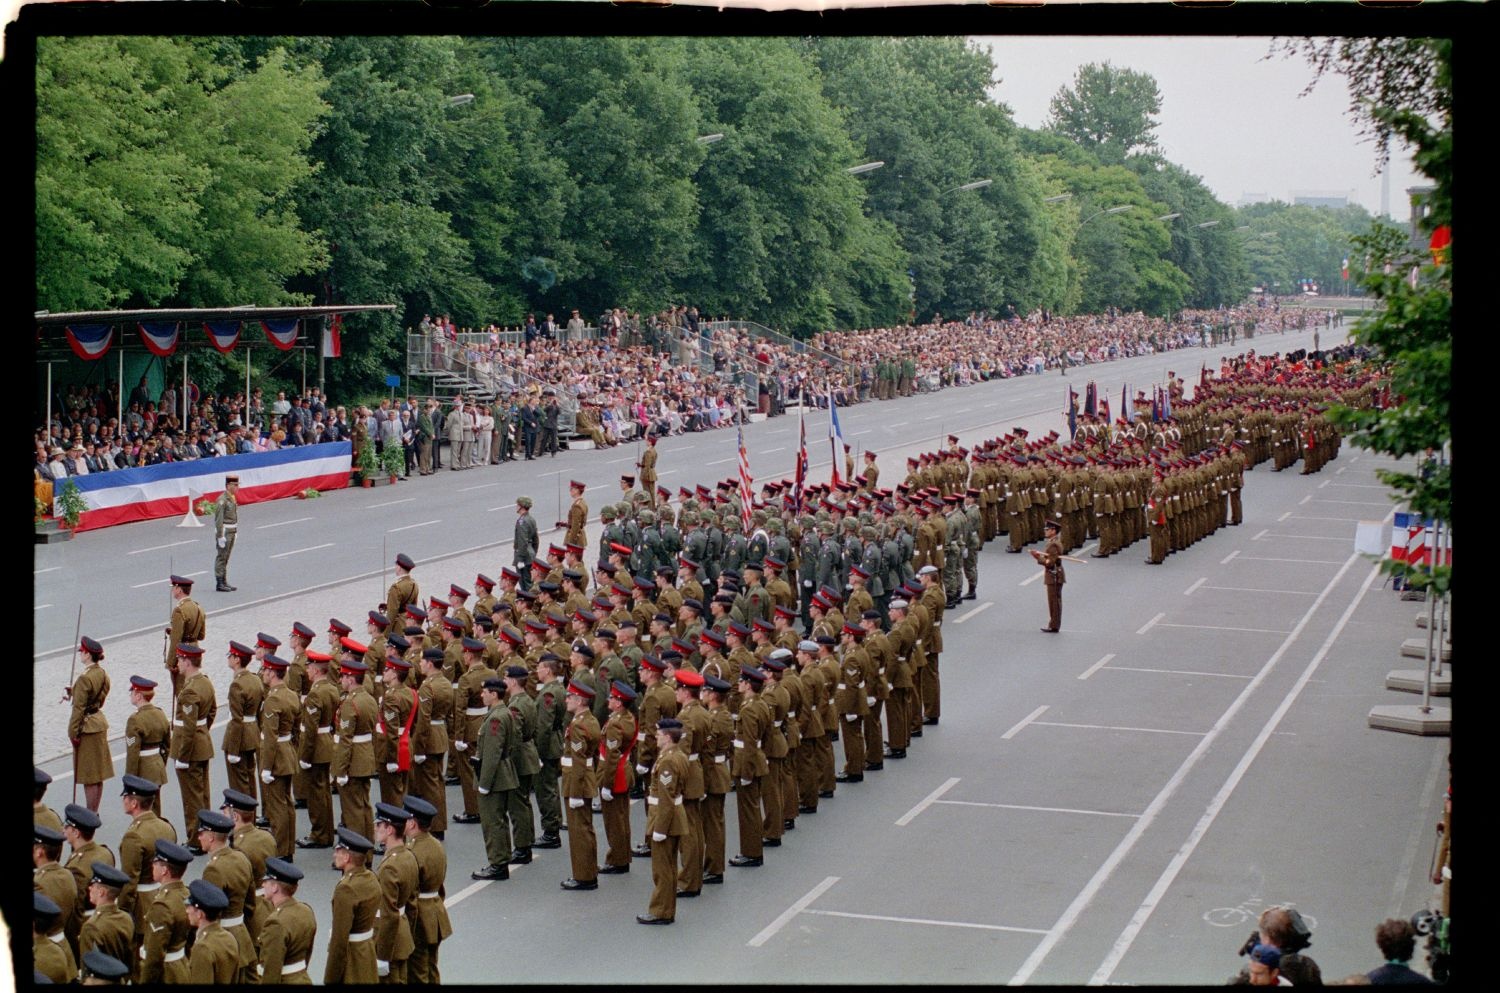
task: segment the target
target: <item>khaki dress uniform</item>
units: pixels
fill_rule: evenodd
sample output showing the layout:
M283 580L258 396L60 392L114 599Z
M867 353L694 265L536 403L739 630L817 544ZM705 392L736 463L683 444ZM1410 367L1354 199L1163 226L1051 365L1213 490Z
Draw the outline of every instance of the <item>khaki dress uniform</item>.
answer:
M421 603L418 583L407 573L398 577L389 587L386 600L385 616L394 624L402 616L406 607L413 603Z
M254 982L256 959L254 943L244 922L247 907L253 907L255 880L251 862L246 854L226 845L210 853L201 877L222 889L228 899L228 905L217 924L236 942L238 950L238 969L232 981L237 983Z
M372 696L357 686L339 706L336 750L330 772L336 782L342 778L347 780L338 789L341 823L346 827L368 838L373 836L373 813L369 795L370 781L376 774L373 738L378 708Z
M602 730L599 748L599 788L611 790L613 798L602 802L607 847L605 865L630 867L632 857L630 835L630 802L628 794L634 782L631 754L637 744L637 719L626 708L610 715Z
M45 975L55 984L73 983L77 975L77 967L66 941L60 944L52 942L46 935L38 935L33 941L33 964L35 971Z
M702 744L697 746L705 777L705 795L703 803L703 874L723 876L726 858L725 798L733 786L732 762L736 751L733 746L735 734L734 720L727 707L709 708L709 734Z
M788 665L778 680L777 689L786 696L787 704L784 721L780 729L786 741L787 753L781 764L779 787L780 793L781 831L786 831L786 822L792 822L793 828L799 811L799 791L797 775L797 759L802 750L802 742L800 716L804 708L806 691L793 659L788 661Z
M410 769L391 771L388 767L394 763L399 765L400 740L405 736L408 740L408 757L415 754L414 745L418 742L415 725L420 718L413 713L420 710L418 692L404 683L388 689L379 703L379 717L376 734L376 759L382 802L395 806L401 806L409 789Z
M172 611L165 650L164 664L170 674L174 695L180 693L180 678L177 666L177 651L181 644L198 645L206 635L206 624L204 610L188 595L177 602Z
M388 973L380 979L383 984L405 984L409 980L407 964L414 948L411 926L404 912L417 899L419 876L418 865L412 852L403 844L390 847L376 870L376 877L380 887L381 897L376 916L374 940L378 971L382 962Z
M740 855L749 858L763 857L762 783L769 770L769 764L763 748L773 721L771 710L758 694L741 704L735 724L733 741L734 755L732 772L736 780L736 788Z
M677 874L677 889L695 893L701 888L703 871L703 808L708 770L714 763L713 757L704 750L711 739L712 714L694 698L681 708L676 716L684 726L684 734L680 746L688 761L686 779L683 788L683 807L687 820L687 831L681 838L678 851L681 867Z
M290 792L293 773L298 769L296 752L292 743L294 733L301 716L302 706L294 693L283 684L269 691L261 705L259 726L260 734L258 761L263 772L270 772L273 778L271 784L264 783L262 774L261 793L264 815L270 823L270 830L276 841L275 856L285 858L294 855L296 820Z
M72 709L68 727L69 738L76 743L76 781L82 785L97 785L113 777L114 771L108 741L109 722L102 711L110 690L110 680L104 668L91 660L75 683L71 690Z
M316 934L316 918L311 908L293 897L281 906L272 909L261 930L260 947L260 959L257 969L260 985L312 985L307 969Z
M266 688L259 676L249 670L240 670L231 682L228 694L229 720L225 727L221 744L225 758L228 783L231 788L251 796L257 795L258 781L256 755L259 744L259 712Z
M843 746L844 760L843 775L851 777L861 777L865 771L866 757L863 723L870 710L867 698L874 690L866 681L871 667L868 654L859 643L842 648L839 666L839 680L835 687L834 700L840 723L839 728Z
M138 985L167 984L186 984L189 980L189 968L187 960L187 943L192 930L186 915L187 884L180 878L160 885L144 914L143 938L139 956Z
M647 913L656 918L671 920L675 918L679 847L688 830L687 816L684 807L684 790L689 772L689 759L682 753L680 744L661 755L654 764L648 793L646 817L648 836L651 840L653 887ZM666 836L658 841L657 835Z
M241 982L238 949L236 939L218 922L210 922L198 930L188 960L188 982L195 985L224 985Z
M177 841L175 827L148 809L138 814L127 828L120 842L120 869L132 878L120 892L117 903L122 911L136 920L135 933L138 945L145 929L145 908L160 885L152 880L152 864L157 840Z
M827 705L827 686L824 674L819 666L815 663L806 667L799 675L802 696L797 718L801 743L795 755L795 771L799 806L815 813L821 788L822 754L826 738L826 729L823 723L823 714Z
M368 868L360 867L346 873L335 886L332 898L332 925L323 981L324 985L347 984L375 984L379 982L377 959L373 937L381 896L381 889L374 873Z
M129 964L135 954L134 945L135 924L131 916L112 904L94 910L84 922L79 935L79 958L96 948L124 964Z
M253 889L246 899L245 925L254 946L258 947L261 940L261 930L273 907L265 896L261 881L265 875L265 864L268 859L278 856L278 839L265 829L257 827L253 824L236 825L231 834L231 846L246 856L250 863Z
M429 830L440 833L445 832L447 824L446 793L443 777L443 758L449 751L448 726L453 717L454 693L453 686L439 670L433 676L423 680L417 692L419 712L412 733L413 766L410 775L410 793L431 803L438 810L431 822Z
M869 662L865 691L868 713L864 716L862 728L867 765L882 765L885 736L882 714L889 697L892 654L887 636L877 629L865 636L862 645Z
M572 878L580 882L594 882L597 877L597 842L592 820L591 800L598 794L595 766L601 738L601 730L592 712L586 709L572 717L564 733L563 754L559 759L562 795L567 805L567 825L572 874Z
M42 893L54 902L61 910L46 938L66 951L70 965L76 971L77 954L67 935L67 926L80 902L77 885L73 875L59 863L52 862L33 870L33 889Z
M108 848L94 841L90 840L75 848L65 865L74 879L76 890L76 900L73 906L73 914L66 927L67 937L74 947L80 962L83 950L79 938L82 927L91 914L88 891L93 874L92 865L93 861L100 861L112 867L116 865L115 855Z
M931 628L930 636L924 638L923 646L927 664L922 669L922 687L921 696L925 720L936 721L940 716L940 698L941 686L939 668L939 657L943 646L941 630L946 601L941 590L935 585L923 592L920 599L929 612Z
M127 750L126 755L125 774L138 776L161 786L167 782L166 763L170 741L170 723L164 712L153 703L148 702L133 713L127 720L125 729ZM161 812L160 789L151 799L151 809L159 816Z
M764 752L767 760L767 771L761 784L762 836L763 840L779 840L784 832L782 787L790 750L784 730L790 705L790 695L780 683L768 679L758 697L770 712L770 722L765 732Z
M186 763L188 767L176 769L183 802L185 826L196 825L198 811L210 808L208 763L214 754L210 732L217 710L213 685L205 674L199 672L183 681L178 694L171 743L171 755L176 763Z
M334 726L339 708L339 690L327 675L310 685L301 707L301 724L297 742L298 752L298 766L305 774L308 787L306 800L310 825L309 840L321 847L331 846L334 841L334 823L330 781L330 768L335 755Z
M588 518L588 506L582 497L577 497L573 502L569 509L566 535L565 539L567 543L586 548L587 544L587 538L585 530Z
M411 925L414 947L407 964L407 979L410 984L438 986L441 982L438 961L440 943L452 934L452 926L444 903L447 862L443 845L428 833L422 833L409 840L407 845L416 860L418 872L418 888L415 903L408 906L407 912Z
M839 711L836 705L837 685L844 681L840 659L837 654L832 653L818 660L815 665L822 674L825 691L822 718L825 734L820 741L818 777L819 796L831 796L836 788L836 769L832 742L838 740L840 723Z

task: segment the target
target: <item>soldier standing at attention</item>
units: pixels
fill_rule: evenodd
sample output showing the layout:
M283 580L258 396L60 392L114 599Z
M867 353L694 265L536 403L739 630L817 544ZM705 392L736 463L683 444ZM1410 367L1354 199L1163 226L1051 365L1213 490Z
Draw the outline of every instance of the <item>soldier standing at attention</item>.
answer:
M415 857L405 844L405 827L411 816L404 808L383 802L376 806L376 842L386 851L376 871L376 877L380 887L380 901L377 909L374 938L378 973L382 984L405 984L408 980L408 961L414 949L411 926L406 914L407 909L415 904L418 892L419 870Z
M234 547L238 524L238 512L237 495L239 480L237 475L226 475L225 480L225 489L215 503L214 518L217 551L215 558L214 570L216 579L216 592L232 592L238 589L227 582L227 567Z
M475 784L478 794L478 810L488 862L486 868L471 873L471 878L478 880L505 880L509 878L508 865L514 853L509 822L509 795L518 787L515 760L520 748L520 733L505 702L505 681L493 675L483 681L479 696L487 712L478 722L475 742L468 761L476 767Z
M298 768L306 774L308 785L307 807L310 825L309 834L296 842L298 848L318 849L330 847L335 839L330 781L330 766L335 754L333 732L339 706L339 690L328 676L330 657L324 653L315 652L308 655L308 676L310 684L301 706L301 721L298 745Z
M259 713L266 688L261 678L247 668L254 650L231 640L226 658L232 675L228 696L229 720L225 727L221 743L226 765L228 784L234 790L253 795L256 791L256 754L259 744Z
M171 675L173 697L179 693L181 683L177 662L180 647L185 644L195 646L206 636L205 617L201 607L191 599L192 579L174 575L170 579L174 603L169 626L165 629L168 634L164 663Z
M90 811L97 812L102 794L102 783L114 775L108 740L109 723L102 710L110 690L110 680L102 665L104 651L100 643L90 637L83 637L78 651L85 664L84 671L67 691L72 703L68 732L75 754L76 781L84 786L86 805Z
M539 537L536 524L530 513L534 501L528 496L521 496L516 499L517 513L514 533L513 550L513 565L520 578L520 583L529 585L531 568L539 548Z
M134 923L130 916L118 907L116 901L121 889L130 882L130 876L105 862L95 861L90 864L91 876L86 890L88 900L94 908L82 925L79 936L79 949L81 959L96 949L121 962L130 963L134 956Z
M346 658L340 665L340 685L344 693L343 700L338 709L337 742L331 770L339 796L341 821L344 826L356 832L367 841L368 837L360 828L373 834L373 821L369 796L370 781L376 774L373 737L377 716L377 704L363 686L368 667L356 659Z
M263 671L267 692L261 707L259 753L262 807L276 842L276 855L284 858L293 857L296 821L290 792L292 776L298 765L292 737L301 717L302 704L285 684L287 662L275 656L267 656L263 661ZM323 781L326 791L326 775Z
M454 712L454 688L443 672L443 653L439 648L425 649L417 662L422 678L418 690L419 713L412 736L412 768L408 798L414 794L433 806L433 815L429 817L425 830L433 830L433 817L437 818L435 834L441 837L447 823L445 791L442 773L443 760L449 749L449 728Z
M658 478L657 467L658 452L656 447L657 437L652 433L645 436L646 447L642 454L641 459L637 464L642 490L647 496L648 501L654 508L656 501L656 483Z
M54 926L62 911L58 904L41 891L36 889L34 896L32 925L33 935L33 962L36 973L56 984L71 983L76 976L76 964L66 943L56 944L48 938L48 931Z
M185 643L178 646L178 661L181 683L173 725L171 748L183 802L185 826L190 827L196 823L198 811L209 808L209 784L208 761L213 757L214 751L209 731L216 715L215 693L211 681L201 671L203 648ZM193 854L202 854L200 849Z
M366 863L374 844L368 838L346 827L339 827L334 852L334 866L344 874L335 886L332 898L332 925L323 981L324 985L347 984L377 984L379 978L373 938L380 897L380 885Z
M216 886L225 895L227 902L220 924L236 943L238 950L237 969L233 981L237 983L248 982L247 975L253 975L256 959L254 945L244 921L247 905L253 910L254 871L248 856L231 846L228 837L234 826L233 818L216 811L205 809L198 812L196 831L198 842L208 855L202 878Z
M759 698L766 677L758 668L742 665L739 676L738 689L742 699L735 728L732 774L736 777L739 833L741 853L728 861L734 867L757 867L763 865L763 841L762 782L770 767L761 748L771 723L771 712Z
M296 899L296 890L305 873L292 863L279 858L267 859L263 881L265 895L272 909L261 930L260 954L257 970L260 985L311 985L307 967L316 935L316 919L311 908Z
M38 767L34 767L34 788L33 815L34 825L42 825L60 833L62 826L61 820L55 811L48 807L43 800L46 788L52 781L52 777Z
M237 941L218 922L228 906L228 898L221 888L204 879L196 879L189 884L186 902L186 914L189 924L197 932L188 961L188 982L197 985L225 985L238 981L239 964Z
M508 797L508 812L514 847L509 863L517 865L529 864L532 859L531 848L535 840L535 816L531 796L538 774L542 772L537 746L538 713L537 704L526 690L528 671L524 665L511 664L504 669L505 700L518 733L518 747L512 758L518 786Z
M135 943L138 948L144 933L145 911L159 885L154 879L152 860L156 852L156 842L164 840L175 844L176 832L172 825L155 814L150 805L158 792L156 784L127 773L123 778L122 808L131 821L120 842L120 867L129 877L117 900L122 911L137 921L134 931Z
M586 487L584 483L572 479L569 484L572 503L569 508L566 528L565 543L586 549L587 541L585 530L588 518L588 506L583 497Z
M637 721L633 708L637 697L635 690L622 680L616 679L610 683L610 693L607 704L608 718L602 730L598 748L600 794L607 845L606 864L597 871L603 874L623 874L629 872L631 859L629 791L634 779L631 755L636 745Z
M573 680L568 683L565 706L570 718L564 733L563 752L559 759L562 795L566 802L572 877L562 881L561 888L568 890L597 890L597 843L592 821L591 802L596 795L595 757L598 751L601 732L591 708L595 692L592 686Z
M1036 561L1043 566L1049 612L1049 625L1040 629L1047 633L1057 633L1060 629L1062 602L1061 590L1065 580L1065 574L1061 561L1063 554L1058 538L1060 527L1057 521L1048 520L1043 528L1047 544L1044 552L1031 551Z
M403 552L396 556L395 563L397 577L388 590L384 614L385 618L394 619L400 617L407 605L421 602L419 587L410 574L414 567L414 561Z
M186 910L186 901L189 891L182 878L193 857L188 849L165 839L157 839L151 869L154 891L151 898L141 910L138 926L142 936L137 979L138 986L161 983L186 984L189 980L186 945L191 931Z
M646 915L637 915L637 923L652 925L672 924L675 918L677 883L677 859L679 846L688 829L687 816L683 807L684 790L688 775L688 759L677 749L684 731L682 723L674 718L666 718L658 722L655 734L658 756L652 769L646 820L652 847L653 890Z
M565 704L566 689L560 679L561 664L555 657L547 656L536 661L537 694L535 701L537 716L535 743L540 768L535 778L536 805L543 833L532 845L537 848L554 849L561 847L562 816L558 788L561 769L560 759L563 754L563 733L568 719Z
M419 796L408 795L403 806L411 815L405 826L406 845L416 860L418 872L418 890L415 904L408 908L413 938L413 951L407 963L407 979L410 984L438 986L441 982L438 963L439 944L453 932L445 905L446 854L442 845L429 831L438 809Z

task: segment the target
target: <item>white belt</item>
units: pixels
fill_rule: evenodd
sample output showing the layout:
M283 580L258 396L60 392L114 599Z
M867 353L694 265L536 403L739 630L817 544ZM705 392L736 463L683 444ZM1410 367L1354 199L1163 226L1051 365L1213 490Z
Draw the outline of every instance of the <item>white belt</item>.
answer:
M152 892L160 888L161 884L157 882L151 882L153 883L141 884L137 887L137 893L143 893Z
M689 753L688 757L690 761L697 761L699 758L699 753Z
M661 802L661 798L657 796L648 796L647 799L649 805L657 805ZM683 802L683 797L679 795L673 799L674 806L675 805L681 806Z
M564 756L560 758L560 766L571 768L573 764L573 759L569 756Z
M358 943L369 940L373 937L374 933L373 929L354 934L350 934L347 939L349 943Z
M836 684L836 690L842 690L847 689L847 684L842 682Z
M776 720L772 722L774 727L779 728L783 725L783 720Z
M787 715L789 719L795 719L797 715L796 716L796 711L788 711L788 715Z
M431 892L419 892L419 899L436 899L440 897L440 893L436 891Z
M289 733L284 735L279 735L275 738L278 743L289 743L292 739L292 735Z
M368 743L372 741L373 737L371 733L353 735L349 740L352 744Z
M281 975L285 976L303 972L306 968L306 960L301 960L296 962L284 964L281 969ZM263 965L257 964L257 974L264 977L264 969Z
M333 731L331 725L324 727L317 727L317 734L329 734Z
M243 926L244 919L243 914L232 918L221 918L220 924L226 929L238 926Z
M163 962L168 963L178 961L184 958L186 954L186 948L165 952L163 956ZM147 957L147 952L146 948L143 944L139 950L139 957L143 962Z
M636 738L637 741L640 742L645 740L645 731L638 731Z
M733 746L736 748L744 748L744 741L740 739L733 739Z
M237 531L237 524L223 524L223 530L227 532L233 532Z
M438 719L430 721L430 726L436 727L445 726L446 724L446 719Z
M489 708L481 707L467 707L464 712L466 716L483 716L489 712Z
M63 943L66 936L64 931L59 931L55 934L48 935L49 940L59 944Z
M251 724L256 724L259 718L255 715L245 715L240 718L242 723Z
M714 760L716 764L723 764L726 760L726 756L721 754L714 755Z

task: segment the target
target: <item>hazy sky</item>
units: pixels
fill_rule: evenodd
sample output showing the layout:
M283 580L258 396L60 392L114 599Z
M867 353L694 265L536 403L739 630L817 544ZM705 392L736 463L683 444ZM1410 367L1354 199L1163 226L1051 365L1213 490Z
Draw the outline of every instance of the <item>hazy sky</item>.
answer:
M1154 76L1163 102L1157 135L1168 159L1199 176L1221 201L1232 205L1247 193L1260 193L1289 202L1294 192L1347 193L1374 215L1381 210L1381 178L1375 174L1375 146L1360 139L1346 113L1348 95L1342 77L1326 75L1308 96L1299 96L1312 77L1302 58L1264 57L1270 49L1269 38L1025 37L980 36L973 39L991 48L1001 82L990 91L994 98L1010 107L1018 124L1035 128L1046 122L1051 99L1061 87L1070 86L1079 65L1105 61ZM1399 221L1407 215L1405 188L1427 183L1415 170L1405 149L1392 147L1389 210Z

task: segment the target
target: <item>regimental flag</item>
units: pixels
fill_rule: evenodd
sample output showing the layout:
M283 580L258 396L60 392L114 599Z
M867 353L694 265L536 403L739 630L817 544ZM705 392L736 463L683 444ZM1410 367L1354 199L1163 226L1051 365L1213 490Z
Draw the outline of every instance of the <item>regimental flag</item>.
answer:
M1091 416L1098 413L1098 390L1095 382L1090 380L1086 387L1084 411Z
M831 483L837 487L842 481L839 468L844 444L838 419L835 400L833 393L830 389L828 393L829 419L829 436L831 445L832 467Z
M1403 562L1410 566L1429 566L1437 559L1435 546L1436 536L1434 519L1423 519L1416 513L1399 511L1394 514L1391 542L1391 556L1393 560ZM1443 556L1443 565L1452 566L1452 550L1451 541Z
M1166 420L1172 417L1170 394L1170 385L1161 389L1161 419Z
M181 326L179 322L140 322L138 327L141 338L149 351L159 357L167 357L174 353L180 338L180 330Z
M1101 419L1107 428L1111 424L1111 414L1109 404L1107 398L1100 399L1100 406L1099 411Z
M809 464L805 423L805 404L799 404L799 446L794 476L793 495L796 513L801 513L803 504L804 490Z
M284 351L289 350L295 345L298 329L298 322L296 318L278 320L262 320L261 323L266 333L268 340L277 348Z
M1341 269L1342 277L1346 281L1349 277L1349 261L1347 256L1345 256L1342 261L1342 265Z
M219 322L205 321L203 326L210 343L216 350L226 354L233 350L239 339L243 322L237 321L225 321Z
M737 442L739 461L739 485L741 505L741 517L746 533L750 531L752 520L753 494L753 478L750 471L747 451L743 437L743 424L737 426Z
M336 358L341 357L341 336L342 314L333 314L323 334L322 351L323 357Z
M86 360L96 360L102 358L109 350L113 343L114 331L112 324L80 324L65 326L65 334L71 348L79 358Z
M1133 421L1131 410L1129 403L1128 384L1122 384L1121 409L1121 416L1129 422Z
M1200 367L1200 377L1199 388L1206 390L1209 385L1210 375L1205 362ZM1198 395L1195 391L1195 400L1199 399Z

